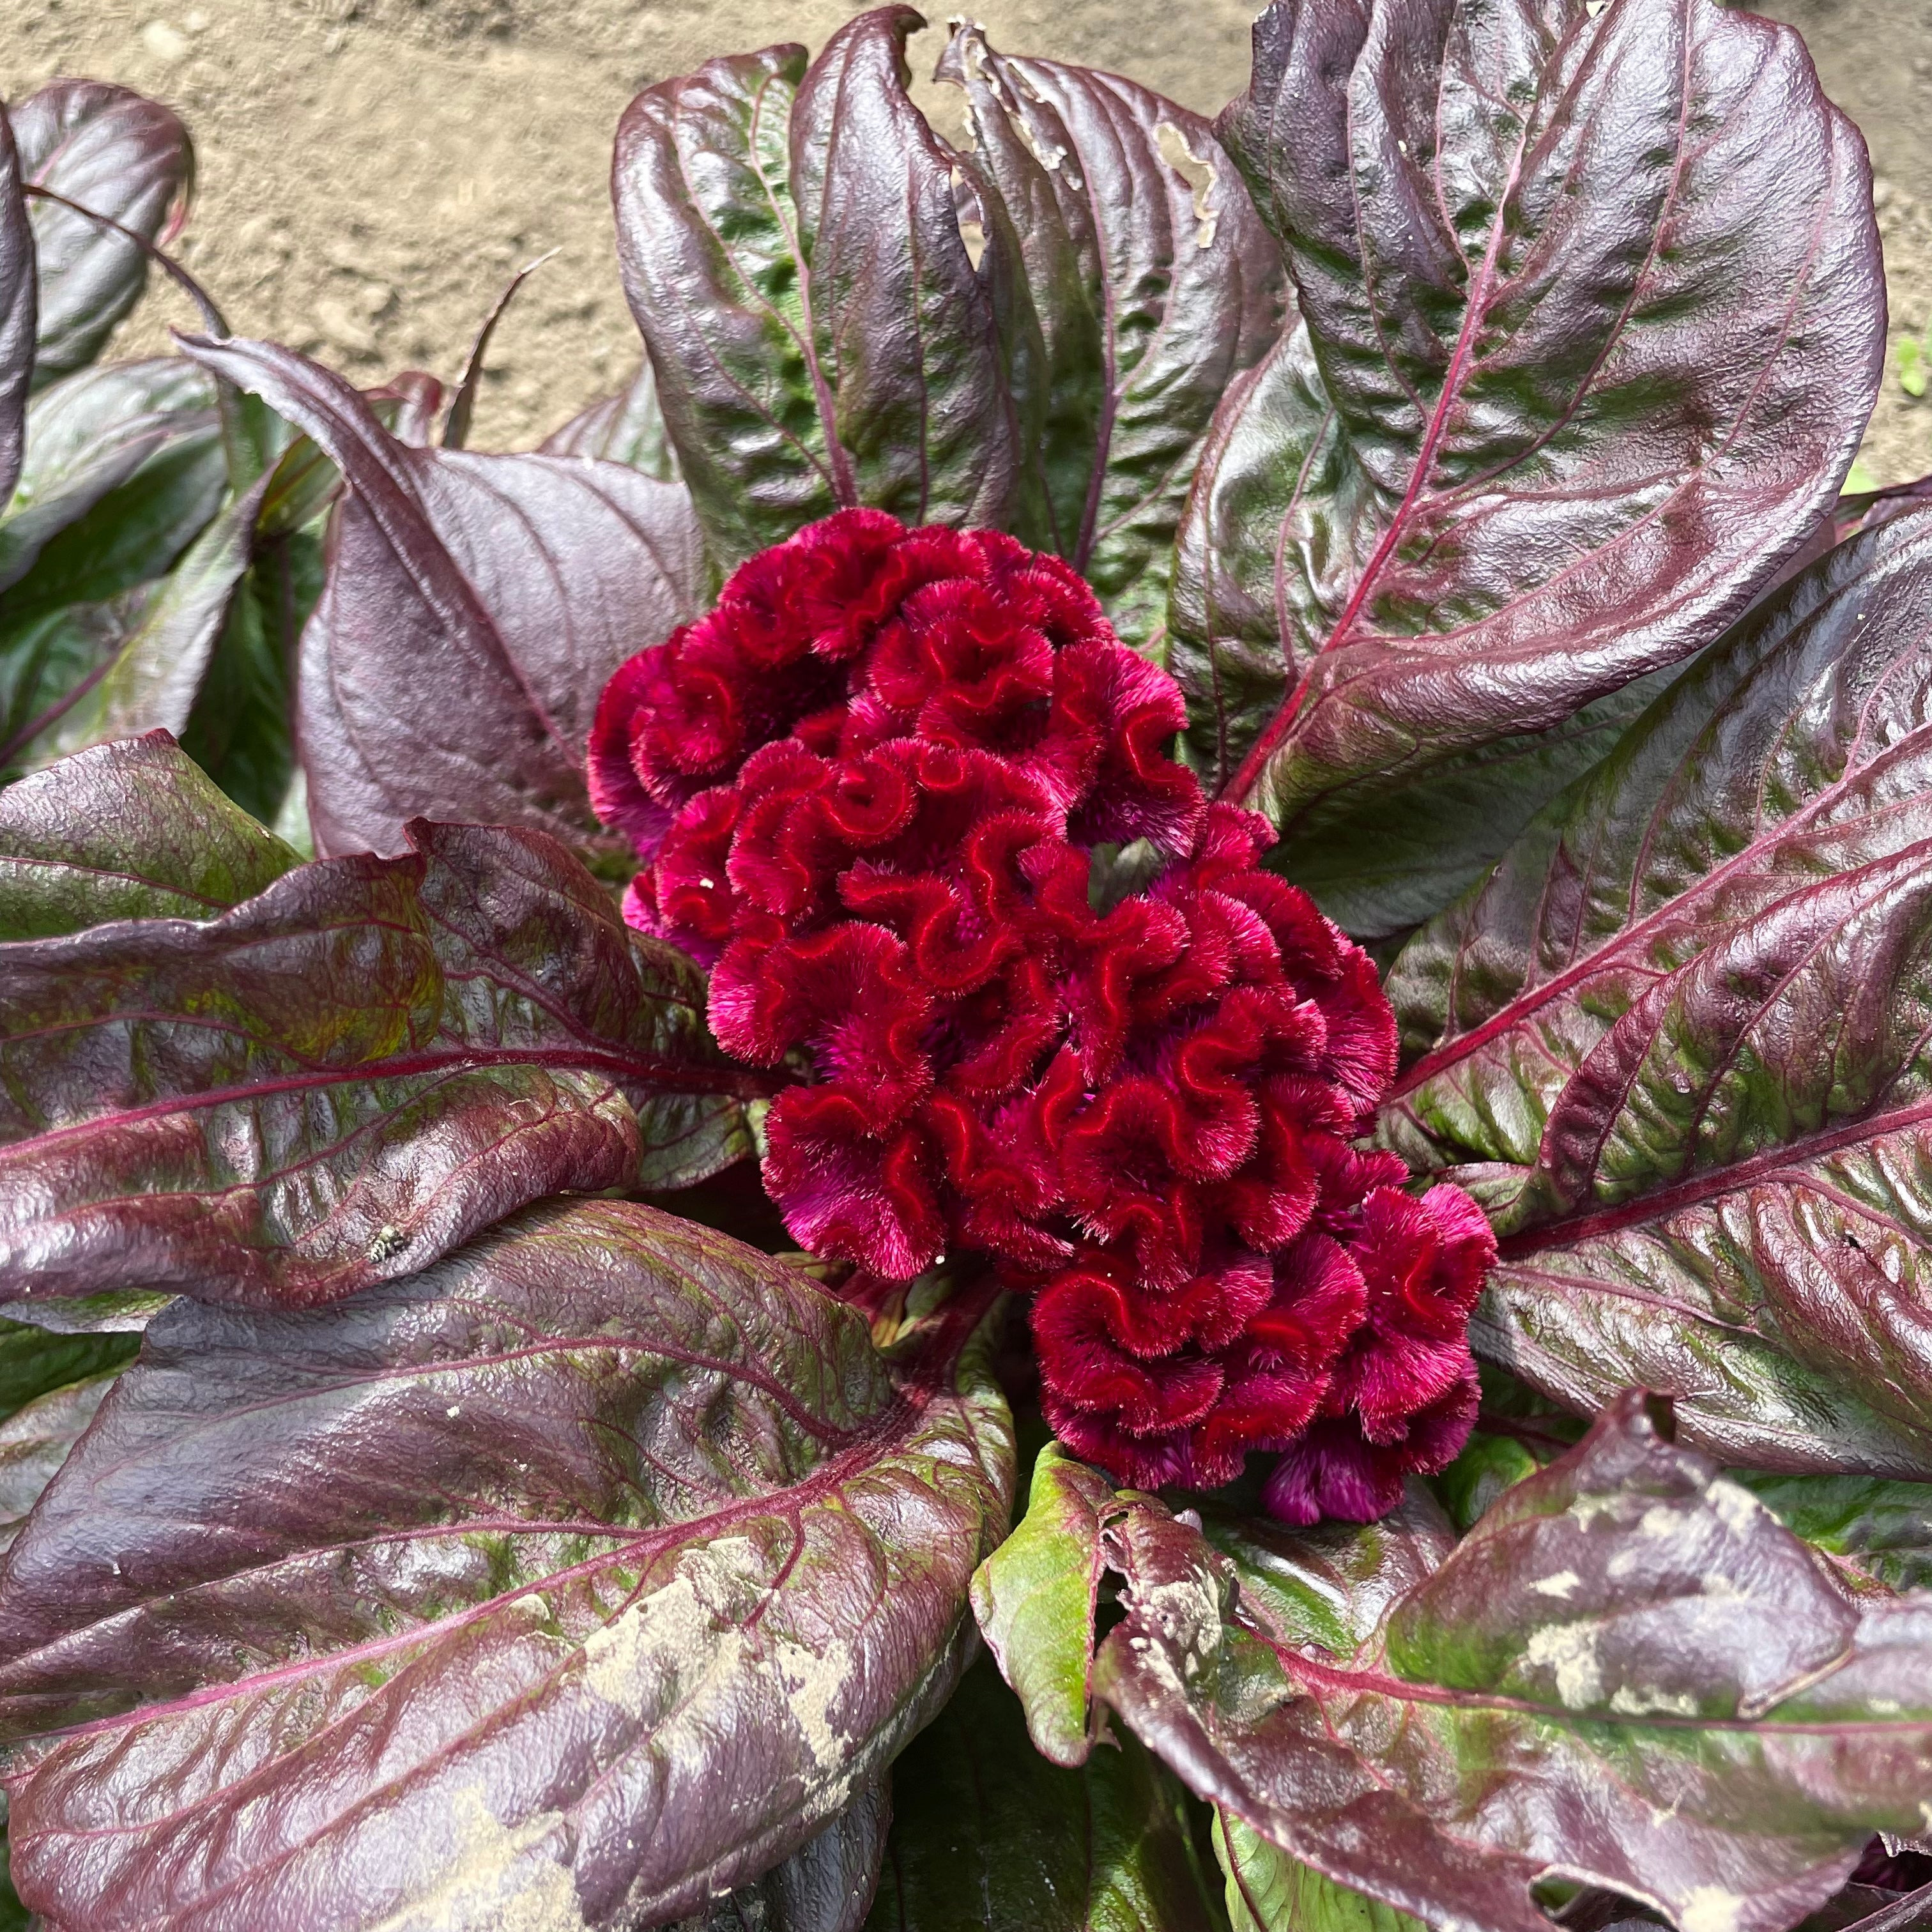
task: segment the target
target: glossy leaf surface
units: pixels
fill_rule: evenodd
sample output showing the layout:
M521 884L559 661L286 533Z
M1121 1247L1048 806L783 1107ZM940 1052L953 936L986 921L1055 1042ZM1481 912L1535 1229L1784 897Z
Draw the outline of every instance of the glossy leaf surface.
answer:
M1113 1486L1107 1478L1050 1443L1035 1461L1025 1518L973 1580L973 1603L982 1636L1019 1697L1034 1747L1046 1758L1064 1766L1081 1765L1089 1756L1088 1695L1098 1588L1102 1568L1099 1535L1103 1516L1114 1505Z
M1214 1827L1215 1850L1226 1878L1226 1902L1232 1932L1427 1932L1418 1920L1340 1886L1290 1857L1237 1816L1217 1813Z
M810 65L795 45L720 58L640 94L620 124L614 176L624 285L650 350L666 422L714 556L726 568L838 507L863 502L908 520L1006 527L1020 517L1028 488L1040 342L1013 238L959 158L934 135L905 92L904 38L923 22L910 8L894 5L850 20ZM983 247L976 261L962 224L976 226Z
M625 388L595 401L546 439L539 448L545 454L589 457L621 463L668 483L680 480L678 465L658 398L655 376L647 358Z
M212 386L202 373L179 358L162 358L81 370L35 398L28 412L25 464L10 500L0 508L0 580L8 620L110 596L144 578L159 574L212 512L223 480ZM112 556L152 530L172 531L186 521L186 530L155 562L116 566ZM52 544L46 571L28 576Z
M236 588L249 567L260 486L218 512L166 577L107 602L59 614L34 632L38 663L34 693L44 708L22 718L0 748L0 773L34 770L87 746L158 730L184 734L223 633Z
M161 1317L16 1544L0 1588L0 1708L15 1736L86 1719L91 1727L36 1747L10 1778L14 1880L28 1905L76 1932L125 1918L305 1932L319 1923L624 1927L679 1918L760 1874L815 1834L944 1700L962 1662L969 1571L1005 1526L1012 1476L1011 1426L974 1334L984 1306L956 1308L914 1358L889 1370L859 1316L755 1250L636 1204L584 1203L532 1213L418 1276L316 1312L252 1313L180 1304Z
M1132 1738L1097 1752L1078 1771L1049 1765L1032 1749L1018 1702L988 1662L968 1672L956 1696L894 1767L895 1822L868 1932L1213 1932L1214 1922L1190 1842L1183 1793L1151 1756Z
M1322 1875L1448 1932L1542 1932L1528 1886L1546 1871L1648 1902L1684 1931L1781 1932L1838 1892L1876 1829L1910 1833L1932 1767L1932 1606L1925 1598L1852 1597L1771 1514L1702 1456L1664 1442L1636 1391L1615 1404L1577 1448L1509 1490L1460 1544L1420 1491L1402 1513L1368 1529L1222 1528L1212 1544L1184 1522L1144 1504L1108 1532L1110 1559L1124 1575L1126 1612L1096 1659L1095 1692L1204 1796Z
M11 941L54 937L113 921L150 919L206 920L259 895L297 863L297 855L226 799L164 732L94 748L0 790L0 934Z
M1412 942L1389 982L1409 1046L1430 1048L1399 1082L1382 1131L1420 1166L1454 1165L1483 1195L1504 1240L1476 1340L1542 1390L1586 1413L1631 1382L1675 1396L1685 1435L1727 1460L1770 1468L1932 1475L1932 1280L1925 1274L1932 1071L1922 1038L1932 978L1924 894L1932 875L1932 742L1924 718L1932 688L1932 512L1915 511L1840 546L1734 630L1644 716L1600 768L1538 819L1481 887Z
M525 826L551 833L600 862L624 866L628 844L598 827L585 790L583 746L598 694L616 665L694 614L702 579L698 536L686 491L620 466L549 457L488 455L409 446L383 429L368 402L340 379L284 348L193 338L183 345L200 362L264 398L307 433L340 469L353 493L338 514L327 583L302 640L297 721L318 851L401 850L404 824L419 814Z
M22 190L19 156L6 112L0 110L0 506L11 496L20 471L26 441L26 409L33 373L37 310L35 263L32 226Z
M10 110L23 177L154 242L170 239L184 218L195 170L187 129L169 109L129 89L97 81L62 77ZM39 289L36 384L43 384L92 362L116 322L130 309L146 284L148 259L128 237L58 204L37 200L32 208Z
M1092 583L1123 637L1138 645L1157 640L1164 626L1172 541L1209 421L1231 380L1260 357L1280 332L1287 299L1280 254L1207 121L1130 80L1060 62L1000 55L974 22L957 23L938 75L965 90L976 161L1003 200L1017 235L1048 360L1049 417L1043 450L1052 544Z
M1196 716L1194 756L1228 795L1265 809L1293 836L1313 800L1359 801L1460 750L1562 722L1591 700L1693 651L1738 614L1833 501L1875 396L1882 352L1878 254L1863 144L1824 98L1796 33L1705 0L1512 0L1482 8L1438 0L1279 0L1256 25L1254 82L1216 124L1286 250L1304 320L1228 397L1202 457L1176 566L1171 657Z
M141 1288L268 1304L325 1301L422 1267L504 1214L553 1192L676 1186L748 1152L742 1102L767 1085L724 1060L704 1025L702 976L684 956L625 927L608 893L561 847L538 832L416 824L407 856L320 861L290 871L230 910L189 918L136 918L1 946L0 1274L11 1295L70 1296ZM202 862L196 844L206 802L143 788L141 806L168 814L128 839L166 866ZM100 842L77 826L70 850L86 867ZM109 760L106 800L124 801L129 789ZM184 885L180 870L153 878L161 891ZM93 784L70 782L67 800L87 797Z
M679 1922L676 1932L859 1932L875 1895L891 1821L892 1804L890 1773L863 1786L838 1816L794 1854L768 1872Z

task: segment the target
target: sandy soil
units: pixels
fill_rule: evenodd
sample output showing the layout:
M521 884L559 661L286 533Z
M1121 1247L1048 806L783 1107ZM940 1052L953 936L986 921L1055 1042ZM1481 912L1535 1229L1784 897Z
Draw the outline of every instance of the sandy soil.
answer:
M563 251L530 283L499 332L473 438L479 447L527 444L628 373L637 342L615 276L606 188L610 138L621 109L638 88L717 52L792 37L814 45L854 8L829 0L0 0L0 95L18 95L59 70L120 80L171 102L190 123L200 151L200 198L182 252L240 328L292 342L368 380L407 364L449 374L460 367L476 325L514 267L552 247ZM1805 30L1830 91L1864 125L1880 171L1895 341L1932 323L1932 0L1788 0L1767 8ZM982 0L979 9L997 44L1124 70L1209 112L1246 81L1248 0ZM1932 470L1932 398L1913 404L1891 378L1866 451L1868 468L1887 482ZM151 296L122 330L118 352L151 348L184 306L166 292ZM937 31L914 43L915 65L937 56Z

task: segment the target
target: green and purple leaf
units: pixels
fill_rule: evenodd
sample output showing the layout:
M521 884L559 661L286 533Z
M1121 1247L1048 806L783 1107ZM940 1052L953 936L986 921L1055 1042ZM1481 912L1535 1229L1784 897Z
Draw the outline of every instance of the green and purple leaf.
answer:
M983 1294L946 1310L913 1354L892 1367L872 1348L865 1321L779 1262L638 1204L583 1203L535 1210L420 1275L318 1311L251 1312L181 1303L161 1316L16 1541L0 1583L0 1722L26 1744L9 1774L14 1880L28 1906L73 1932L125 1921L245 1924L254 1932L380 1923L620 1928L678 1918L763 1874L821 1832L945 1701L968 1653L969 1574L1005 1529L1014 1471L1010 1420L988 1370Z
M1546 1875L1600 1887L1651 1905L1685 1932L1782 1932L1839 1892L1875 1831L1915 1834L1932 1776L1932 1598L1852 1594L1766 1508L1700 1455L1664 1441L1636 1391L1616 1402L1577 1449L1510 1489L1461 1544L1422 1493L1382 1525L1294 1535L1276 1528L1217 1525L1209 1538L1149 1502L1125 1512L1107 1534L1109 1562L1124 1576L1124 1614L1096 1658L1095 1694L1203 1796L1320 1875L1448 1932L1547 1932L1529 1888Z
M1477 9L1441 0L1279 0L1256 25L1254 82L1216 124L1286 254L1302 320L1228 394L1202 457L1180 538L1172 606L1170 662L1192 700L1192 756L1226 796L1267 810L1289 838L1318 836L1320 813L1359 810L1416 772L1489 742L1561 724L1592 700L1695 650L1741 613L1833 502L1874 398L1885 349L1879 251L1863 143L1824 97L1796 32L1704 0L1512 0Z
M9 110L22 178L154 243L166 244L182 226L194 183L195 160L187 130L169 109L128 88L92 80L61 77ZM148 260L137 242L58 202L40 199L31 209L38 256L38 314L36 386L89 364L145 287Z
M1382 1134L1420 1168L1454 1167L1484 1199L1502 1237L1502 1256L1474 1332L1478 1346L1549 1395L1587 1414L1631 1382L1672 1396L1685 1436L1726 1460L1776 1470L1932 1476L1932 1288L1924 1259L1932 1235L1932 1064L1924 1042L1932 999L1932 511L1904 514L1834 550L1740 624L1647 712L1606 761L1539 818L1482 886L1411 942L1389 980L1410 1050L1424 1048L1383 1111Z
M491 455L414 447L383 429L369 402L340 377L275 345L188 338L182 346L198 363L262 398L310 436L342 472L351 493L337 512L327 582L302 639L296 719L318 852L400 851L406 822L422 814L522 826L550 834L605 868L627 872L634 863L627 842L599 828L588 802L583 747L598 695L617 664L696 614L705 578L698 534L686 490L618 464L540 455Z
M1015 236L967 163L937 137L907 95L904 41L924 21L908 6L862 14L841 29L812 64L796 45L720 58L640 94L620 127L613 180L625 287L649 350L665 422L713 556L727 568L838 508L864 502L907 520L1007 527L1038 518L1030 459L1036 418L1044 406L1040 342ZM976 260L963 228L976 228L982 250Z
M625 388L593 402L547 438L540 446L541 454L589 458L619 462L664 482L680 481L678 464L658 401L654 374L647 357Z
M724 1059L704 1027L703 976L681 953L626 928L608 892L560 845L538 832L416 823L407 856L322 860L286 871L230 909L204 904L193 917L137 916L0 946L0 1267L11 1295L35 1299L140 1290L274 1305L316 1304L420 1268L506 1214L555 1192L680 1186L750 1151L744 1103L770 1084ZM187 781L156 782L154 768L181 754L152 740L68 761L4 794L0 817L28 828L16 885L40 932L102 896L191 898L236 871L201 848L212 802ZM122 855L136 878L117 887L82 876L90 842ZM47 865L49 820L71 824L76 869L62 876ZM94 803L132 816L106 838L89 824ZM281 862L271 840L260 869Z
M976 163L1003 201L1017 236L1048 358L1049 405L1042 454L1052 547L1090 581L1122 635L1139 646L1157 644L1163 628L1174 538L1203 439L1222 394L1280 333L1287 299L1280 252L1207 121L1130 80L1060 62L1000 55L975 22L957 22L938 75L965 91Z

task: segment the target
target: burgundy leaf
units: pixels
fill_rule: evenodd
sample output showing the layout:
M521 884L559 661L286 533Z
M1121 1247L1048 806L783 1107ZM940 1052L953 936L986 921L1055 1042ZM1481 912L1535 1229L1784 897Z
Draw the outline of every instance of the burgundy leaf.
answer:
M910 522L1002 526L1025 518L1040 348L1015 238L969 169L932 131L905 93L904 40L923 20L908 6L889 6L851 20L810 67L795 45L719 59L640 94L620 128L613 178L626 289L649 348L667 424L714 556L728 567L836 508L864 502ZM976 228L984 250L975 260L962 224Z
M1824 97L1797 33L1707 0L1514 0L1478 8L1442 0L1279 0L1256 25L1254 83L1216 124L1286 251L1304 320L1228 397L1201 463L1176 566L1172 662L1195 700L1196 755L1230 796L1265 808L1292 837L1313 801L1369 800L1390 779L1486 741L1558 724L1595 698L1696 649L1742 610L1834 499L1874 399L1885 347L1880 258L1863 143Z
M404 821L422 813L537 828L618 866L628 845L596 827L583 775L584 742L599 692L616 665L696 613L701 571L698 532L686 492L620 466L536 455L488 455L412 447L382 430L368 403L341 379L284 348L190 338L182 346L197 362L258 394L310 436L345 476L352 494L338 513L327 584L302 641L297 717L318 852L400 851Z
M184 220L195 172L193 149L185 128L169 109L129 89L96 81L58 78L10 111L23 178L153 242L170 240ZM41 200L31 211L38 256L39 310L36 383L43 383L92 361L114 326L136 301L146 282L148 259L134 241L70 208Z
M1922 1177L1932 1144L1932 510L1904 513L1837 548L1733 630L1640 719L1610 758L1537 820L1482 886L1411 943L1389 982L1409 1046L1430 1048L1398 1082L1381 1131L1419 1166L1453 1166L1484 1196L1503 1240L1474 1339L1545 1393L1588 1413L1631 1381L1676 1396L1684 1436L1730 1460L1768 1468L1932 1475L1932 1202Z
M646 358L626 388L593 402L547 438L540 446L541 454L594 458L622 463L662 482L673 482L680 480L677 459L669 439L651 365Z
M944 1701L967 1652L967 1577L1004 1528L1013 1477L1010 1420L986 1366L983 1295L949 1308L914 1355L889 1370L860 1317L785 1266L730 1240L634 1204L584 1203L538 1209L417 1276L320 1310L258 1313L180 1304L162 1316L15 1544L0 1584L0 1710L13 1734L39 1736L9 1778L14 1878L26 1903L69 1931L140 1922L262 1932L382 1924L631 1927L674 1919L764 1872L821 1831Z
M1046 458L1053 546L1090 580L1124 638L1139 645L1157 639L1164 626L1172 541L1203 436L1224 391L1280 333L1286 296L1280 253L1207 121L1125 78L1054 61L1006 56L993 50L976 23L957 22L938 74L966 91L977 160L1004 201L1020 238L1034 307L1045 334L1052 393Z
M1814 1555L1706 1458L1662 1438L1638 1390L1616 1402L1578 1448L1507 1491L1460 1545L1420 1490L1402 1516L1363 1530L1222 1526L1214 1540L1145 1502L1108 1531L1109 1558L1125 1578L1125 1613L1096 1659L1095 1692L1204 1796L1322 1875L1450 1932L1547 1932L1528 1887L1545 1874L1619 1892L1666 1914L1684 1932L1781 1932L1838 1892L1875 1830L1914 1831L1932 1770L1932 1598L1850 1596Z
M878 1886L893 1810L891 1778L883 1774L875 1782L862 1786L847 1808L800 1850L770 1871L679 1922L675 1932L856 1932L864 1924Z
M748 1152L742 1102L770 1084L724 1060L704 1027L703 976L682 954L628 930L608 892L560 846L540 832L414 823L408 856L320 861L289 872L225 913L130 919L0 947L0 1280L10 1298L142 1289L258 1304L312 1304L418 1269L506 1213L556 1191L678 1186ZM206 802L111 761L91 769L103 807L166 814L128 842L157 854L167 868L148 890L164 904L200 836ZM68 848L82 867L119 842L76 829ZM52 841L37 831L29 850L44 867ZM64 802L85 802L96 787L70 782Z
M8 112L0 106L0 508L10 500L20 472L25 445L26 401L33 376L38 309L34 236L20 184L20 165Z

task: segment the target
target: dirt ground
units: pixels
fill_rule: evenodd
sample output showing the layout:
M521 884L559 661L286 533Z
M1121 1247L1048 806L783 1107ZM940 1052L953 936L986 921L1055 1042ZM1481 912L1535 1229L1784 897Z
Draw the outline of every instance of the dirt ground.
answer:
M475 326L514 266L554 247L563 251L531 282L499 332L472 440L483 448L526 445L628 373L638 343L616 281L606 186L610 140L621 109L639 88L717 52L795 38L815 46L854 7L830 0L0 0L0 96L16 97L62 70L122 81L170 102L190 123L200 153L200 194L182 252L239 328L292 342L367 380L409 364L450 375L460 367ZM1805 31L1829 91L1864 126L1879 171L1895 343L1932 325L1932 0L1785 0L1766 8ZM1123 70L1208 112L1245 83L1252 0L980 0L994 44ZM1864 454L1869 472L1890 482L1932 470L1932 400L1907 398L1892 374ZM122 328L118 353L157 346L166 322L187 320L178 296L152 293ZM915 66L937 57L940 30L914 41Z

